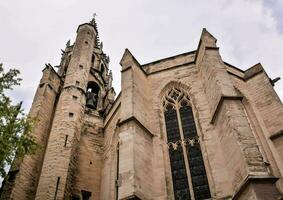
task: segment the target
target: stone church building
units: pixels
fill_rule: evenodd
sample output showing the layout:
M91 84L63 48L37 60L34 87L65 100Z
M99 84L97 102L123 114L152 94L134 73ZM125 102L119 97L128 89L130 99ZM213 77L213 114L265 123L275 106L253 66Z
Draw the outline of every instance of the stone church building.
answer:
M109 68L109 58L103 51L99 41L96 23L94 18L91 22L79 25L74 44L67 43L57 70L48 64L43 70L43 74L37 89L29 115L37 119L32 133L41 147L35 154L16 159L13 164L3 186L0 199L29 200L191 200L215 199L264 200L273 200L282 198L283 186L283 106L273 87L277 79L270 79L260 63L255 65L244 71L222 60L215 38L204 28L197 49L192 51L141 65L127 48L121 60L121 91L117 96L112 86L112 74Z

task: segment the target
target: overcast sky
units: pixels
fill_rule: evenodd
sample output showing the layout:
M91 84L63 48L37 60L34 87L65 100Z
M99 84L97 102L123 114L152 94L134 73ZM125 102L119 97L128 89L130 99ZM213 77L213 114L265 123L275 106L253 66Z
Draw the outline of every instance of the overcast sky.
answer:
M120 67L119 62L125 48L129 49L141 64L189 51L196 50L201 32L204 27L217 38L223 60L244 70L259 62L261 62L271 79L283 75L283 0L112 0L39 0L27 0L23 1L9 0L0 0L0 23L1 27L0 38L0 60L5 68L14 67L21 69L21 77L24 79L21 86L16 88L12 94L14 101L23 100L26 111L30 107L35 91L41 77L45 63L59 65L61 53L60 49L64 49L68 39L74 42L77 25L90 21L93 13L97 13L97 20L100 37L104 45L104 51L111 57L110 67L113 71L114 79L114 86L118 95L120 88ZM275 88L283 100L283 80L277 82Z

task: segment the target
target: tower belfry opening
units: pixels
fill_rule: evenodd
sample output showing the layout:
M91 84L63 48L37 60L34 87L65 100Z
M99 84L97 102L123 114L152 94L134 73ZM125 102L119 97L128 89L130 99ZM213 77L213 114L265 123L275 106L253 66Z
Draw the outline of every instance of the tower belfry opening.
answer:
M101 76L103 76L105 69L103 64L100 65L100 70Z
M86 100L86 105L88 108L95 109L97 108L98 98L100 89L97 83L93 82L89 82L87 87Z

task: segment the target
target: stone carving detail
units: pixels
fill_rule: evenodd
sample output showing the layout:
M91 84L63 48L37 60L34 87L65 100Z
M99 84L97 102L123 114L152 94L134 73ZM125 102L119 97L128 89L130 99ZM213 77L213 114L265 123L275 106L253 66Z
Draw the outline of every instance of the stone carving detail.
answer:
M174 150L178 150L177 149L179 145L182 146L182 145L187 147L188 149L190 145L191 146L193 147L194 145L199 143L199 138L200 137L196 136L193 138L188 138L176 141L177 142L169 142L167 143L168 149L172 149L171 148Z
M172 108L176 110L176 109L181 107L183 106L190 105L190 103L188 95L187 96L184 90L176 88L172 88L165 96L163 99L163 105L164 111L166 111Z

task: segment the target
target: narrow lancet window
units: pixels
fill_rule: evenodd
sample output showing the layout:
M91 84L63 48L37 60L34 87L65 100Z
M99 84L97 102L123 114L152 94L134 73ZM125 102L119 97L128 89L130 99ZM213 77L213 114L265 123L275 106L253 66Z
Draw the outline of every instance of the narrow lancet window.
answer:
M103 77L105 69L105 68L103 64L101 64L101 67L100 72Z
M172 88L163 99L163 106L167 137L167 142L169 150L170 165L175 199L196 199L198 200L211 198L210 191L199 141L192 109L190 105L189 98L183 90L176 88Z
M190 195L189 190L188 181L185 164L182 147L180 145L169 149L169 153L171 170L175 199L190 199ZM180 140L181 139L179 131L177 115L176 111L172 105L168 104L164 113L165 117L166 124L167 138L168 143L174 144Z
M189 166L195 199L206 199L211 197L206 173L202 155L199 143L194 119L192 109L188 104L187 101L182 101L181 106L179 110L184 137L184 139L188 141L186 145L186 149L189 165Z

